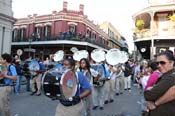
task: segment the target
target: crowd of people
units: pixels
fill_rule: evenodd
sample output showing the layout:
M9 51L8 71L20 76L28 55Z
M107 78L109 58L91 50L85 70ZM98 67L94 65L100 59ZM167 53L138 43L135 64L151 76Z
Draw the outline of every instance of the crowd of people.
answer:
M149 60L144 60L140 62L135 62L131 59L124 63L120 63L114 66L109 64L104 61L98 63L94 61L83 58L79 61L74 61L73 58L66 58L61 62L59 62L64 70L63 75L66 70L71 70L76 73L77 81L79 86L76 92L75 96L73 96L70 105L67 101L61 100L56 109L55 116L71 115L72 116L91 116L92 110L104 110L105 104L109 104L115 102L114 96L122 95L124 91L131 92L132 88L132 83L143 91L142 104L143 116L175 116L175 112L174 108L175 104L175 84L175 76L174 65L175 59L172 52L166 51L155 55L155 59ZM24 76L26 79L26 91L31 91L30 95L33 96L33 95L40 96L42 92L41 91L41 82L44 72L54 67L58 63L53 63L53 60L48 59L42 62L39 58L35 58L39 65L40 70L36 71L31 71L29 68L29 61L27 61L21 65L21 60L17 58L12 62L12 57L8 54L3 54L1 62L4 67L0 74L1 79L0 82L0 100L0 113L4 116L10 116L9 101L10 86L14 86L15 94L20 94L21 90L21 81Z
M172 51L166 51L155 55L155 59L145 62L146 65L145 66L140 68L141 69L137 74L136 81L137 79L139 86L140 84L143 90L143 100L142 109L143 111L142 116L175 116L175 109L174 111L175 103L174 88L175 80L175 76L174 65L175 59Z

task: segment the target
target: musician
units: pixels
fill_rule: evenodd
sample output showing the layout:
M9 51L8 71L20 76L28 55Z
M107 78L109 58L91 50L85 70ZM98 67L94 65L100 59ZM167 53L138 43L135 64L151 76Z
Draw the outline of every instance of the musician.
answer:
M22 73L26 79L26 91L30 92L30 84L31 74L29 68L29 64L26 62L25 62L22 68Z
M63 68L65 68L65 72L69 70L71 70L75 72L77 78L77 82L79 87L77 89L76 95L72 97L72 104L68 106L65 105L65 102L67 101L61 100L60 101L60 102L57 107L56 110L55 116L81 116L82 110L82 106L81 99L82 99L88 96L89 94L90 96L91 91L91 87L86 77L80 72L76 72L75 69L75 61L72 59L65 59L63 63Z
M131 81L132 71L132 67L130 66L131 62L128 60L129 61L125 62L124 69L123 68L124 76L124 90L129 90L130 93L131 89Z
M3 64L4 68L6 69L0 73L0 80L1 78L0 83L0 116L11 116L10 111L10 103L9 98L10 100L11 85L13 84L13 80L14 82L17 78L17 73L15 67L11 64L12 60L11 56L9 54L5 53L3 54L2 55L1 63Z
M109 66L110 78L109 80L105 82L105 103L104 101L105 104L112 103L114 101L115 87L115 82L116 76L117 68L113 67L115 66L109 65L107 66Z
M41 79L42 75L45 70L44 64L42 62L41 63L39 58L38 58L36 58L37 61L39 65L39 69L41 70L32 71L34 74L31 79L30 82L31 87L32 91L33 92L29 95L34 96L32 95L36 94L36 96L40 96L41 94ZM36 82L36 87L35 85Z
M106 90L104 85L102 86L95 86L97 85L93 86L93 95L92 93L93 97L93 108L91 109L96 110L99 106L100 110L104 110L104 98L105 90ZM94 64L97 65L97 69L96 69L99 73L101 75L99 79L97 80L100 82L104 82L104 81L109 79L110 75L109 72L106 67L104 62L103 62L99 64Z
M82 73L83 71L83 73L87 78L90 84L92 85L93 84L92 80L93 82L93 77L97 77L100 76L97 71L96 71L90 67L90 63L89 62L86 58L82 58L80 61L80 65L79 69ZM85 110L85 115L87 116L91 116L91 108L90 110L91 106L91 95L90 95L83 100L85 108L86 112Z
M119 64L117 68L116 77L115 79L116 83L116 96L120 95L118 94L123 94L124 86L124 73L122 67L123 64Z

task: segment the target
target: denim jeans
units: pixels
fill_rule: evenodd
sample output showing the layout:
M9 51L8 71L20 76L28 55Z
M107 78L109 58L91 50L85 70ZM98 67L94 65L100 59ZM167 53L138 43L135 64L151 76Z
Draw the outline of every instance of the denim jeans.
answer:
M26 91L30 91L30 78L28 77L26 77Z
M23 75L18 75L17 78L16 82L15 91L16 93L20 93L21 84L22 76Z

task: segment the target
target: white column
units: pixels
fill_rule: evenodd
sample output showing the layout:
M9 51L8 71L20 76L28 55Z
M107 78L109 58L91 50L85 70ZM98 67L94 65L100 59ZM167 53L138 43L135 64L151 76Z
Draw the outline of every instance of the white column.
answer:
M151 39L150 53L150 59L153 59L154 57L155 52L154 41L153 35L154 27L153 28L154 24L154 18L155 12L154 11L149 13L151 16L150 30L151 36L150 35Z

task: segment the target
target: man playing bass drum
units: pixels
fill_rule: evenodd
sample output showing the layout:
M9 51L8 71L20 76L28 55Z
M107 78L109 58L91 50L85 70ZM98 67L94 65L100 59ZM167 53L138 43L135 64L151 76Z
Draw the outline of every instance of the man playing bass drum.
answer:
M65 72L69 70L73 70L71 71L75 72L77 80L77 84L78 84L77 90L75 96L72 97L72 101L68 101L60 100L60 102L57 106L55 116L81 116L82 114L82 106L81 99L85 98L86 97L91 94L91 87L87 79L87 77L86 77L80 72L76 72L75 69L75 61L72 59L65 59L63 63L63 67L65 70ZM70 104L68 103L73 102Z

